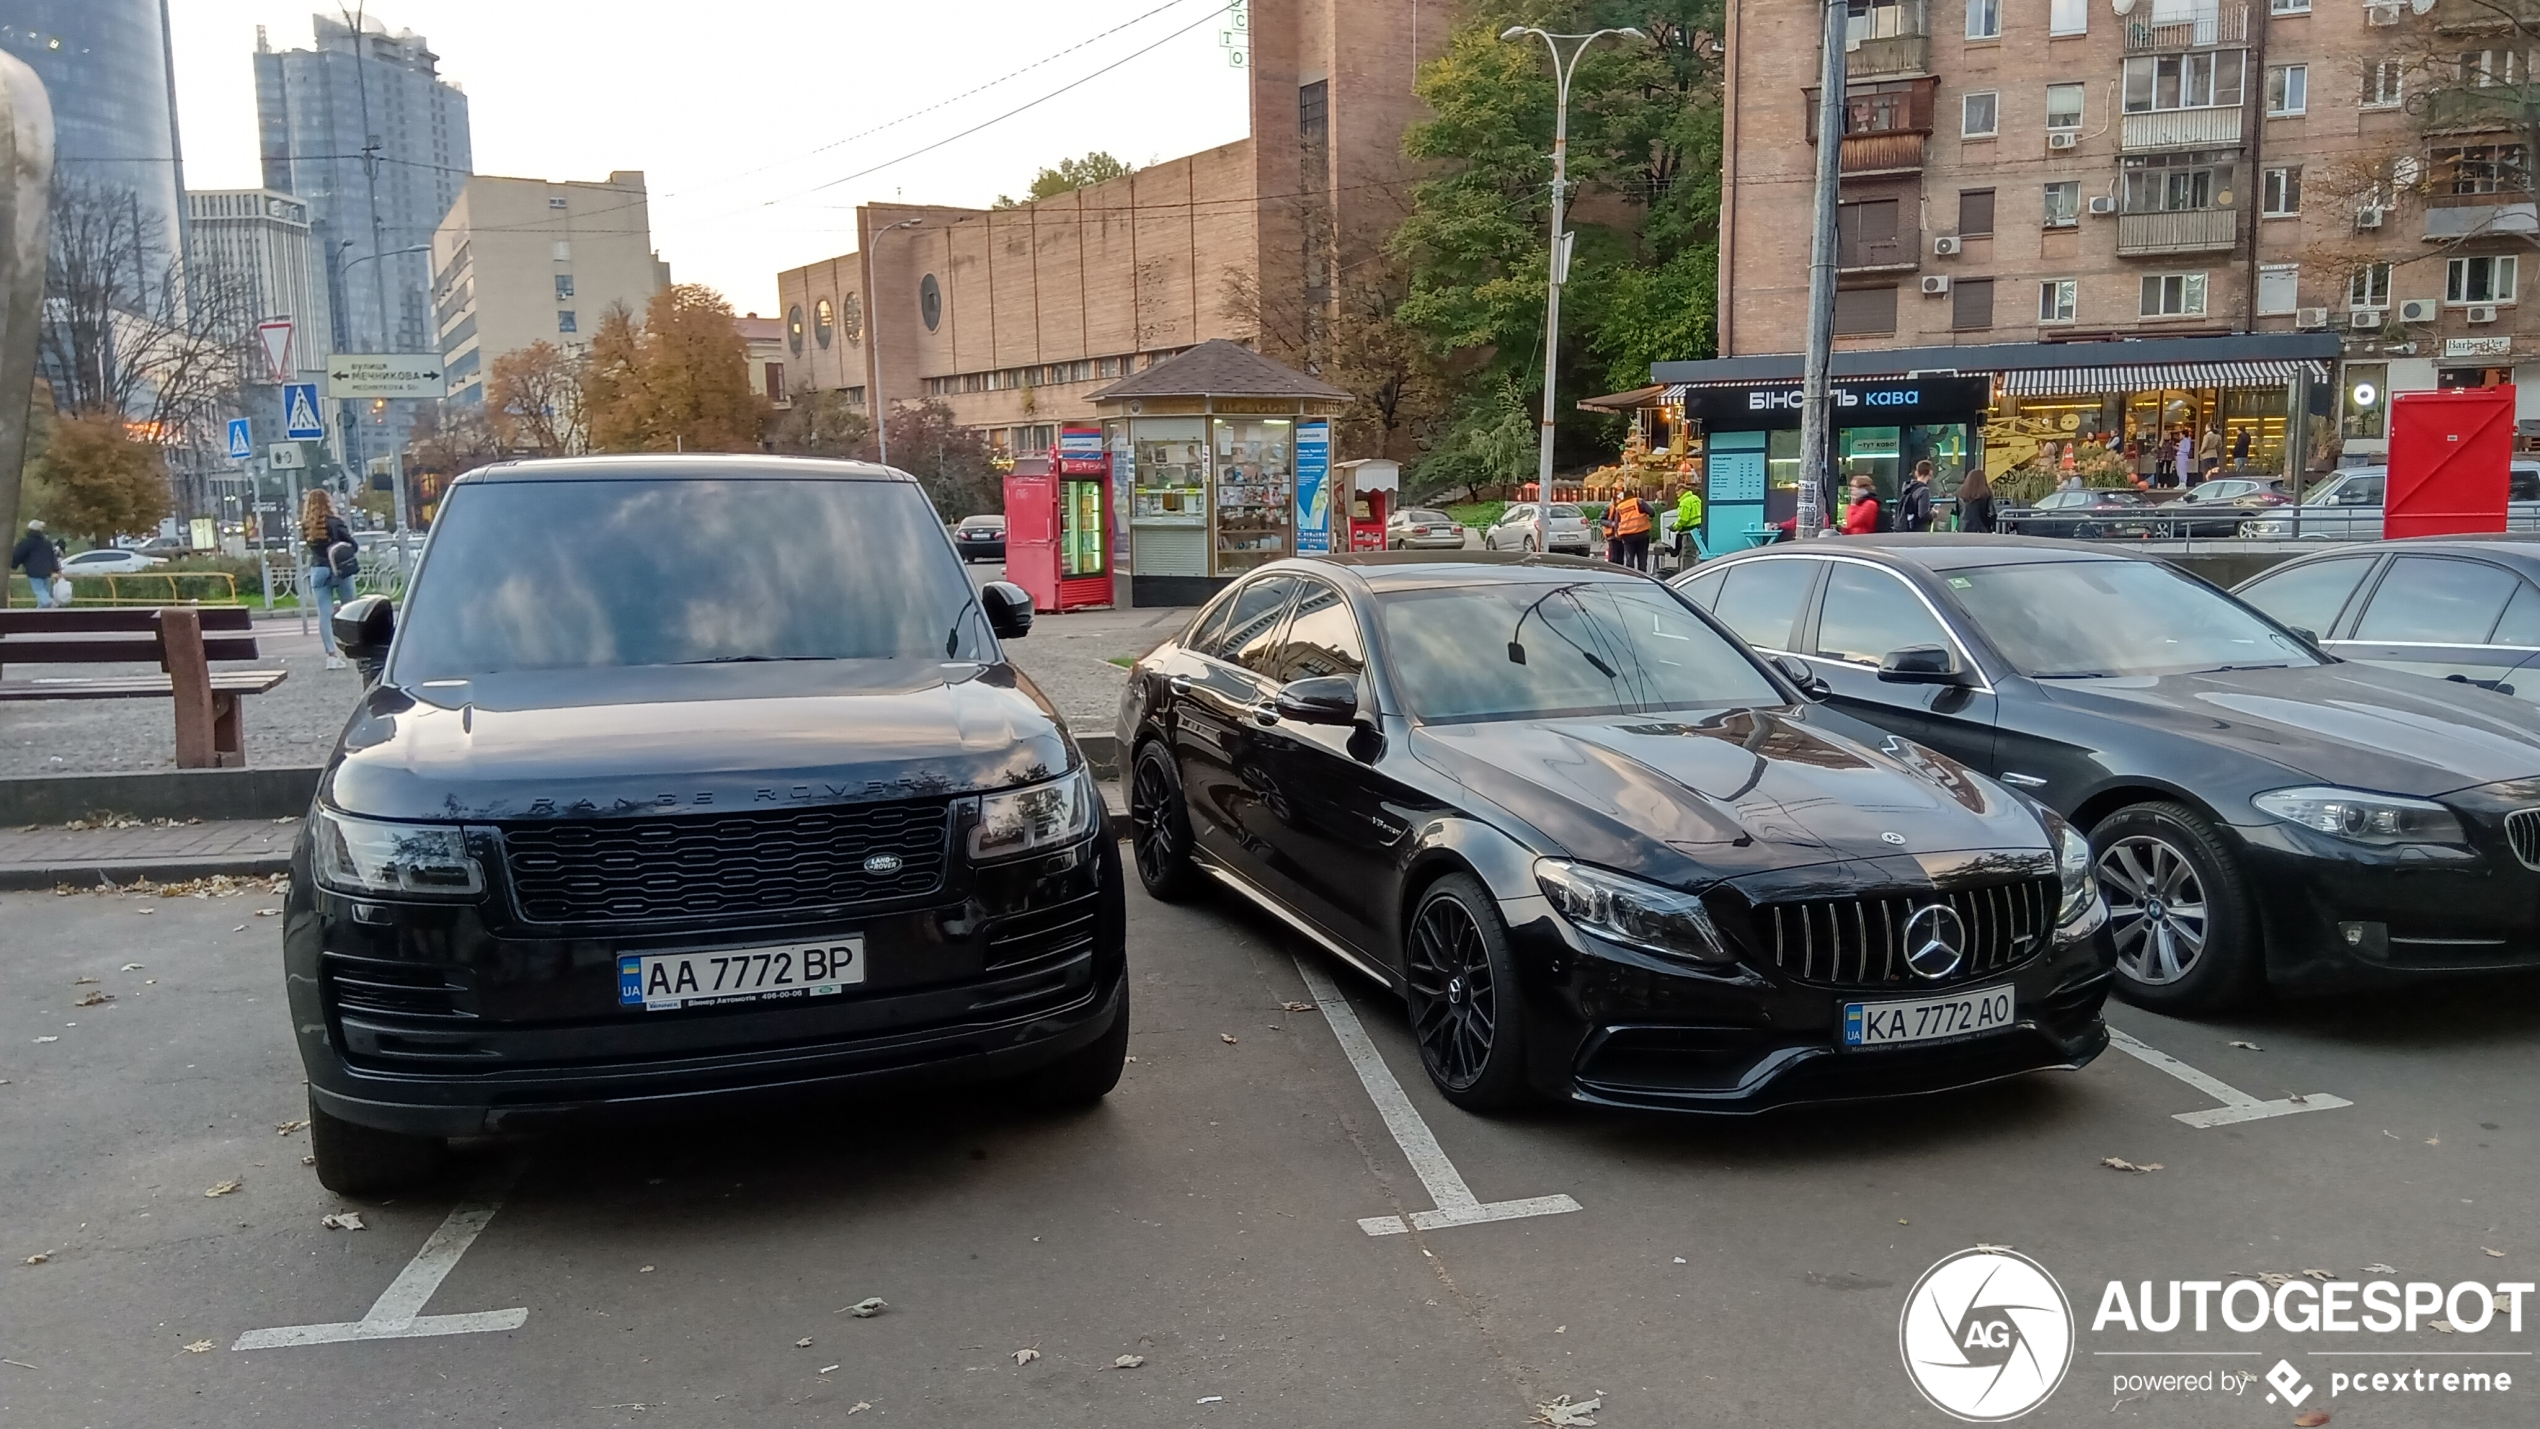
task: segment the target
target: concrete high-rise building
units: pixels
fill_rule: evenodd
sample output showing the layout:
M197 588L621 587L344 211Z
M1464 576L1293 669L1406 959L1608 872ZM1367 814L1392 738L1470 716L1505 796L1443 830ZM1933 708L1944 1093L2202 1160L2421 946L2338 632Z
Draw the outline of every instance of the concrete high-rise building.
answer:
M437 332L432 349L442 354L452 402L482 402L488 365L497 357L544 340L569 353L584 350L607 310L622 304L640 319L652 296L669 283L668 271L650 246L645 176L639 171L616 171L603 182L565 182L485 176L469 177L432 238L431 263Z
M333 326L323 263L317 248L306 201L265 189L189 191L188 257L198 293L215 297L242 322L258 323L287 318L294 328L288 365L295 381L321 380L333 345ZM252 375L260 382L266 379L260 366Z
M165 0L12 0L0 14L0 47L29 64L46 86L55 119L57 174L130 192L172 258L182 247L181 154L175 112Z

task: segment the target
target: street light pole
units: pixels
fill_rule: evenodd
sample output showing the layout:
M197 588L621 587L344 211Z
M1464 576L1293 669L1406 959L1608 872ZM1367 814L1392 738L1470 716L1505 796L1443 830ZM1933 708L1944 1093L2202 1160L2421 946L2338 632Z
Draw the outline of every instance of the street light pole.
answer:
M1804 371L1800 474L1793 524L1793 540L1809 540L1819 535L1834 432L1830 371L1836 288L1839 264L1838 214L1841 147L1846 111L1846 42L1849 10L1846 0L1826 0L1823 13L1814 222L1810 275L1810 301Z
M1559 302L1567 271L1570 244L1563 228L1566 179L1566 123L1571 81L1579 58L1590 44L1607 35L1644 39L1643 31L1630 27L1604 29L1584 35L1554 34L1535 26L1510 26L1498 38L1510 43L1530 34L1542 38L1551 54L1558 87L1551 190L1543 405L1539 433L1537 498L1535 504L1535 548L1540 554L1549 552L1549 514L1554 455Z
M888 465L887 434L887 408L883 395L883 367L877 320L879 308L873 293L873 249L884 234L921 225L924 221L922 216L887 225L874 233L863 256L864 276L864 336L871 359L870 390L878 459L881 464Z

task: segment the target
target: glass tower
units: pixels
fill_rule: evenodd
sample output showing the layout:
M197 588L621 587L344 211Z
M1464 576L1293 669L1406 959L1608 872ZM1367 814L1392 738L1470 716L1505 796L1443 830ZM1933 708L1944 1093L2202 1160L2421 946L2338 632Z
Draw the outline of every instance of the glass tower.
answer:
M12 0L0 9L0 47L29 64L46 86L55 120L57 173L64 179L124 190L134 196L146 225L171 260L182 248L181 173L165 0Z

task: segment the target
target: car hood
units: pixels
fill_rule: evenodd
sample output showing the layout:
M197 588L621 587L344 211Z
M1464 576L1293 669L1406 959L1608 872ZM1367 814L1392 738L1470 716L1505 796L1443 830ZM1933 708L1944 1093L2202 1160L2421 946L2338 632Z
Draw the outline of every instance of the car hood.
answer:
M322 800L347 812L394 818L501 820L645 813L686 813L863 803L1000 788L1050 778L1077 761L1063 723L1039 690L1011 666L887 659L523 672L407 689L375 686L355 708L321 789Z
M1874 748L1812 723L1803 711L1741 710L1421 726L1413 738L1421 755L1526 823L1573 857L1688 889L1748 874L1836 863L1917 863L1931 877L2010 854L2022 865L2052 857L2043 825L2027 803L1942 756L1894 736Z
M2474 785L2540 775L2540 710L2525 701L2468 685L2355 662L2321 666L2036 683L2050 703L2135 724L2279 766L2290 774L2325 783L2429 798Z

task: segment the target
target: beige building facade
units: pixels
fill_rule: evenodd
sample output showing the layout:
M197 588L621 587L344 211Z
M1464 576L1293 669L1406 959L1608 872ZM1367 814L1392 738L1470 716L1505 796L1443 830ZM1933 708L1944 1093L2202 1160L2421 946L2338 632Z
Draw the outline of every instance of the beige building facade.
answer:
M651 298L669 284L669 272L651 246L644 174L619 170L600 183L478 176L469 178L432 238L434 318L452 402L481 403L488 366L494 358L544 340L569 353L585 349L607 310L621 303L640 318Z

